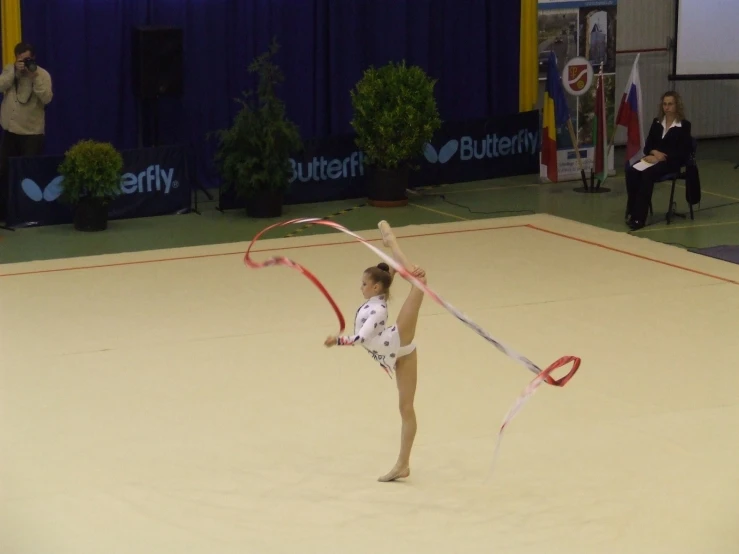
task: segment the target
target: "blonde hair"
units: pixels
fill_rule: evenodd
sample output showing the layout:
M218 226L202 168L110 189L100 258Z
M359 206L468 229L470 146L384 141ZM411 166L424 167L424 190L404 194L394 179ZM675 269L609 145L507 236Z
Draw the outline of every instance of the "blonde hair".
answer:
M670 97L674 98L676 106L676 116L678 121L681 121L685 119L685 111L684 104L682 98L678 92L674 91L667 91L662 95L659 106L658 111L659 116L657 118L661 120L665 116L662 104L666 97Z

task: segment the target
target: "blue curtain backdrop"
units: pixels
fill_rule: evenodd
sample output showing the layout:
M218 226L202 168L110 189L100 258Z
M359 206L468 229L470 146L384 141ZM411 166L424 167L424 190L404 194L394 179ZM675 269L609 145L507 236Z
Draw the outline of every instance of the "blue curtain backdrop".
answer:
M420 66L439 81L436 91L442 120L462 120L518 112L520 6L518 1L506 0L106 0L22 0L23 39L35 45L40 64L52 73L55 97L47 112L47 154L60 154L80 138L111 141L118 148L134 148L138 145L139 110L132 89L131 40L132 28L137 25L179 26L184 29L185 93L181 99L160 100L160 142L188 144L198 159L198 175L204 187L218 186L212 164L216 141L206 141L206 133L228 126L238 107L233 99L255 84L246 69L252 59L265 50L274 36L282 44L277 60L287 77L281 91L289 112L305 139L350 132L351 106L349 92L367 67L401 59Z

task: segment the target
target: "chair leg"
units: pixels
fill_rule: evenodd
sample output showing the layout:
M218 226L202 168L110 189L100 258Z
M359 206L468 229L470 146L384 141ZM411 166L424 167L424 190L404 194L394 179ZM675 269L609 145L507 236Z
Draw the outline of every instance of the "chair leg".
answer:
M666 223L669 225L671 222L671 218L674 212L674 197L676 185L676 179L673 179L672 183L669 203L668 210L666 214Z
M693 206L691 203L689 206L690 214L691 221L692 220L694 220L694 213Z
M685 219L686 215L675 210L676 206L676 203L674 199L675 194L676 182L676 178L672 183L670 198L670 202L667 214L666 215L666 223L669 225L671 222L672 217L679 217ZM691 207L691 219L692 217L692 205Z

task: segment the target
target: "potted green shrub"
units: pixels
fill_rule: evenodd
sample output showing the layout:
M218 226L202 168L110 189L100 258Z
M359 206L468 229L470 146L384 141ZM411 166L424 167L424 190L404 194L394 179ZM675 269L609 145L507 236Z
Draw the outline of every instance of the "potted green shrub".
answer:
M441 123L433 90L437 81L428 77L419 66L407 66L404 61L399 63L391 62L379 68L369 67L351 92L351 99L354 113L351 124L356 133L356 144L365 153L365 159L369 166L368 201L373 206L396 206L408 204L406 194L410 168L422 153L425 145L432 140L434 133L440 128Z
M62 189L61 200L74 206L74 228L81 231L101 231L107 229L109 204L120 192L123 164L122 155L109 143L86 140L81 140L75 144L66 152L63 160L58 169L63 179L61 183Z
M268 51L260 55L249 65L249 72L258 74L258 87L256 92L250 91L243 93L244 98L236 100L242 105L230 128L218 131L219 144L216 156L216 163L222 178L235 190L237 196L245 199L247 216L261 218L278 217L282 215L284 195L288 189L291 173L290 156L302 148L302 140L297 126L287 119L285 105L276 94L276 87L285 79L282 72L272 59L279 49L278 43L274 40Z

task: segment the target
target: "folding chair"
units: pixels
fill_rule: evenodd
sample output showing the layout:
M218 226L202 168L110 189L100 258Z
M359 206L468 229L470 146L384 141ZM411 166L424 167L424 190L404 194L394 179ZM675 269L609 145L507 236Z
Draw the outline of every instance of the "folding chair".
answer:
M674 199L677 180L686 180L686 166L697 165L695 158L697 150L697 140L693 137L691 154L684 167L679 172L668 174L659 179L654 183L671 182L670 202L666 216L666 223L670 224L672 216L680 217L685 219L687 214L675 212L676 204ZM690 218L694 220L693 204L689 204Z

